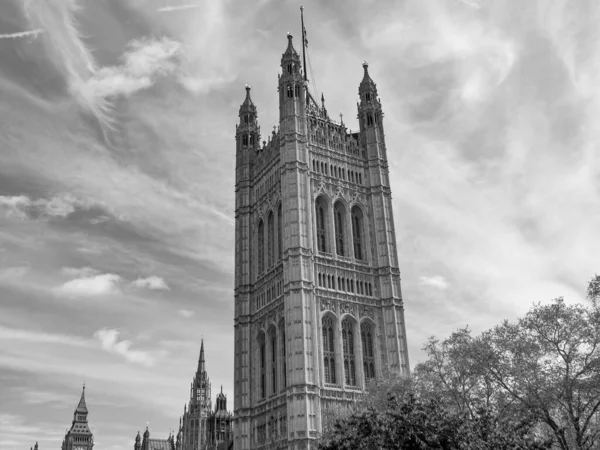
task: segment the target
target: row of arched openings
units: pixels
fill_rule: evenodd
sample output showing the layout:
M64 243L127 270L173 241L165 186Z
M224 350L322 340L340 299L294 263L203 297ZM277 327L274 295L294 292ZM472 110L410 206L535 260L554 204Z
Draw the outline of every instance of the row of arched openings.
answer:
M262 332L258 335L259 357L259 398L266 398L267 394L274 394L286 388L287 384L287 374L285 336L285 328L283 320L279 322L278 331L274 326L270 327L266 334ZM281 370L281 375L278 375L278 370Z
M352 207L350 217L351 225L351 243L353 255L351 255L347 247L347 215L345 207L341 201L337 201L333 206L334 232L334 239L333 241L336 254L340 256L354 256L355 260L364 260L363 250L364 246L363 214L361 209L357 206ZM329 249L329 222L328 205L323 196L319 196L315 202L317 233L317 247L320 252L332 253Z
M354 293L361 295L372 296L372 283L359 280L356 281L351 278L349 278L342 276L336 276L319 272L318 275L318 286L333 290L337 290Z
M317 172L322 173L329 176L330 172L332 177L343 179L342 180L362 185L362 174L351 170L325 163L326 162L318 161L313 159L313 171Z
M282 206L280 203L277 209L277 235L275 232L275 217L273 211L270 211L267 217L267 225L265 231L265 225L262 219L259 221L258 228L257 258L258 268L258 274L262 273L266 268L270 267L278 261L282 259L283 250L282 245L283 241L282 237L283 229Z
M344 318L341 323L342 355L343 379L345 385L352 386L357 386L357 355L355 349L355 322L348 318ZM330 384L339 384L336 370L337 363L336 358L336 347L337 347L334 318L330 315L325 315L322 320L323 361L324 375L324 382ZM362 348L362 359L363 375L365 382L375 377L375 361L373 343L373 339L374 329L371 323L363 322L360 327L360 340Z

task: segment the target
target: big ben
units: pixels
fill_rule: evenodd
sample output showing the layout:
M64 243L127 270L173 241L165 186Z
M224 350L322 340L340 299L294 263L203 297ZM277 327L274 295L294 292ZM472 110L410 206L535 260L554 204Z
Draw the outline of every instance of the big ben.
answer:
M92 450L93 446L93 435L89 428L87 416L88 416L88 412L85 400L85 387L84 385L79 403L75 410L71 428L66 434L62 444L62 450Z

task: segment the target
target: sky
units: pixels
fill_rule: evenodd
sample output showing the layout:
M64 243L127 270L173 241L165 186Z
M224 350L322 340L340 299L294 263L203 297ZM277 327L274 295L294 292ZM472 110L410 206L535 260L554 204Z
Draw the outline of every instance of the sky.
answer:
M277 73L289 30L300 48L299 1L107 0L1 0L0 5L0 449L28 448L38 441L41 450L60 446L85 382L89 419L97 448L112 450L131 448L137 431L149 426L152 437L166 437L178 424L196 367L201 339L205 339L206 363L215 396L222 384L232 409L233 384L234 140L238 110L249 83L265 137L277 122ZM357 129L356 104L364 59L378 88L383 109L411 367L424 358L421 348L430 335L442 337L467 324L476 334L504 320L522 316L532 304L563 296L569 302L584 302L587 281L597 272L600 249L600 120L600 3L593 0L438 0L304 1L310 65L310 90L323 95L330 115L342 113L349 129Z

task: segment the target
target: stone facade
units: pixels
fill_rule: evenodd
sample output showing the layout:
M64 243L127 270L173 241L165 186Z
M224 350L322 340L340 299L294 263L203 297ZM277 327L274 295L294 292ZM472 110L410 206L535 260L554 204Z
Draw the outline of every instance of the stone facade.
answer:
M323 96L319 105L308 90L299 55L288 34L288 45L281 59L282 72L278 81L280 122L262 143L256 108L246 86L246 97L239 110L239 123L236 127L235 244L235 361L234 387L235 449L315 448L322 430L321 413L328 403L352 401L364 391L366 382L387 367L408 374L409 366L385 139L381 103L365 62L358 106L359 132L349 132L341 120L338 124L329 117Z

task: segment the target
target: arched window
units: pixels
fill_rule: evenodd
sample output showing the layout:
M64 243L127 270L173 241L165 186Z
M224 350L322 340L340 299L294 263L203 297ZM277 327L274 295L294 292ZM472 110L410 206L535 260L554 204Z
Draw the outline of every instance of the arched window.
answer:
M363 260L363 221L363 217L362 210L358 206L354 206L351 211L352 225L352 232L354 253L354 257L359 260Z
M367 381L375 377L375 367L373 347L372 329L372 325L368 323L363 323L361 326L361 339L363 354L363 366L365 381Z
M299 98L300 96L300 89L298 85L295 85L295 97Z
M247 146L248 144L248 136L247 134L243 134L242 139L242 144L243 146Z
M328 315L322 318L322 336L323 342L324 366L324 383L336 384L335 354L333 319Z
M287 67L287 72L291 74L292 72L292 64L288 64Z
M282 390L286 388L287 371L286 366L286 349L285 328L285 324L283 318L279 324L280 343L281 351L282 380L282 384L281 388Z
M354 346L354 339L352 323L349 319L344 319L342 322L342 338L344 362L345 385L356 386Z
M274 216L271 210L268 217L268 240L267 244L268 248L268 263L267 267L270 267L274 263L275 243L275 233Z
M260 275L264 270L264 223L262 220L259 222L258 229L258 272Z
M367 116L367 126L372 126L373 124L373 117L371 113L368 113Z
M366 101L369 102L371 101L371 97L370 93L366 93L365 96Z
M249 123L249 116L250 115L246 114L244 116L244 123L247 124Z
M277 357L276 330L273 326L270 331L269 335L270 343L270 347L271 353L270 351L271 361L271 393L277 393L277 365L276 361Z
M259 350L259 366L260 398L265 398L266 394L266 356L265 341L265 337L264 333L261 333L258 338Z
M344 221L345 211L343 205L339 202L334 205L335 232L336 248L337 254L341 256L345 256L344 239Z
M282 205L280 202L278 209L278 248L279 260L283 259L282 258L283 250L283 233L282 212Z
M317 247L320 252L326 252L327 250L326 227L327 223L326 216L327 207L325 201L323 197L319 197L315 204L316 209L317 241Z

